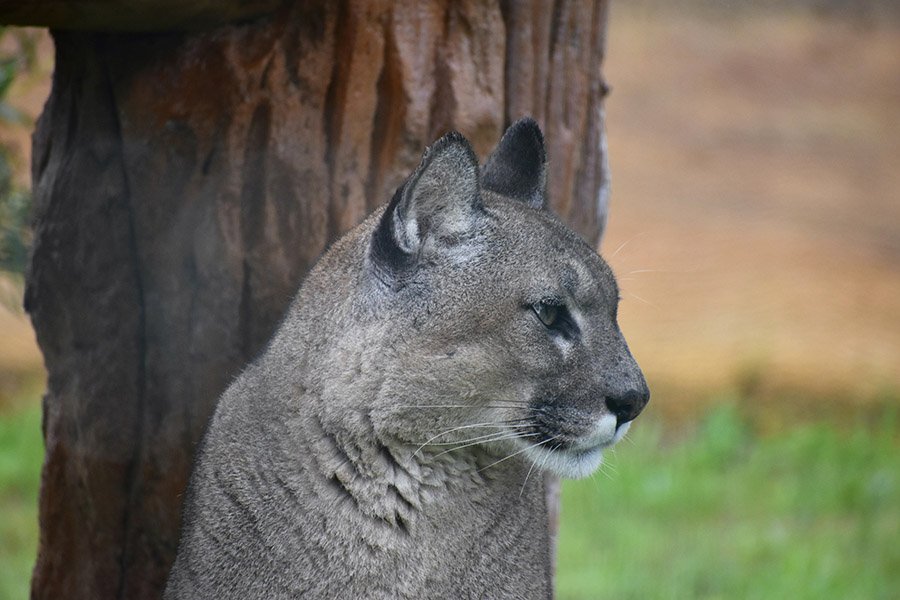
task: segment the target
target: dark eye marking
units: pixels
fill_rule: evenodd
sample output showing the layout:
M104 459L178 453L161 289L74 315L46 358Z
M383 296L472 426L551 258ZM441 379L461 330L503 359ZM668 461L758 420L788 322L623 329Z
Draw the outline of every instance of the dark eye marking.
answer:
M536 303L532 304L531 307L538 319L552 334L560 335L569 340L574 339L581 333L573 317L563 301L555 298L545 298Z

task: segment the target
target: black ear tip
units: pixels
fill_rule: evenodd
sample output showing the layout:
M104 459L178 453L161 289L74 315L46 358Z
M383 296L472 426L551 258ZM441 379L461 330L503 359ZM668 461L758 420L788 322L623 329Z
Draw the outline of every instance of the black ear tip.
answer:
M532 117L523 117L516 121L508 128L501 141L500 146L511 146L518 147L522 151L529 151L533 153L533 159L541 163L545 161L546 157L543 134L537 122Z
M513 123L504 134L495 150L488 159L482 172L482 185L487 189L525 202L535 208L542 208L545 202L546 170L546 154L543 135L538 124L533 118L525 117Z
M461 152L469 161L473 162L477 165L478 161L477 157L468 139L456 130L452 130L446 133L428 148L426 155L434 156L447 150L453 148Z
M458 143L468 145L469 143L465 136L458 131L454 130L450 130L437 140L436 144L451 144Z
M519 119L512 124L509 129L527 133L543 140L543 135L539 125L535 119L529 116L526 116Z
M539 125L532 117L523 117L518 120L509 127L508 133L513 135L523 140L529 139L542 147L544 143L544 137Z

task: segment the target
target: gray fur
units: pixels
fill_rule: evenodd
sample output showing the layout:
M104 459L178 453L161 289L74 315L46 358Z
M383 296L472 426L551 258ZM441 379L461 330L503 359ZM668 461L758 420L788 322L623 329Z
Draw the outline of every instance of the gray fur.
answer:
M615 443L648 399L647 387L616 325L617 288L610 269L588 245L534 199L534 185L527 185L527 198L499 194L491 189L517 189L484 172L493 185L482 187L474 154L463 137L452 133L435 144L395 199L333 245L308 276L265 352L222 395L199 451L185 503L182 539L165 599L330 598L548 598L551 594L551 568L542 465L559 474L580 476L598 465L601 448ZM551 296L565 301L577 330L547 328L531 306ZM522 159L500 147L488 166ZM514 174L535 165L516 165L503 171ZM543 188L543 148L541 143L539 185ZM538 129L531 120L512 126Z

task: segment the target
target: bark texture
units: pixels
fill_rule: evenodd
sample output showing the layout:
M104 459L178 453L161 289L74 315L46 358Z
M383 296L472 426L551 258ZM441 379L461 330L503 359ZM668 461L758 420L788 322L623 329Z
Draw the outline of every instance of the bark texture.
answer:
M510 121L530 113L545 129L550 159L549 185L554 208L588 239L598 241L606 215L606 166L602 105L605 88L601 73L606 14L604 0L539 2L370 0L295 2L259 20L203 32L130 35L55 31L56 61L53 89L34 136L35 240L25 296L50 375L44 406L45 457L40 504L41 535L32 598L157 599L177 547L181 499L194 451L218 395L267 340L301 279L327 244L388 198L416 164L425 146L449 128L460 129L484 158Z

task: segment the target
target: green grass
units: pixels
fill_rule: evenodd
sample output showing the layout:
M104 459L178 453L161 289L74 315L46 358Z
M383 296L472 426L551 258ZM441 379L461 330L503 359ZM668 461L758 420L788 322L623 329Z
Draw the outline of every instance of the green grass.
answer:
M900 427L896 411L887 410L879 422L840 427L829 421L807 423L766 435L758 435L736 409L723 406L707 415L695 431L672 432L648 418L637 424L630 437L608 456L603 471L590 479L564 484L558 568L558 596L563 600L694 598L888 599L900 597ZM42 449L39 406L34 402L0 411L0 599L26 599L37 540L37 498Z
M638 423L632 434L633 444L621 443L602 472L591 479L564 484L557 585L560 599L763 598L819 599L828 598L877 600L900 597L900 433L896 410L887 410L879 425L858 425L840 428L828 422L807 423L767 436L756 435L735 408L723 407L706 416L698 430L673 443L663 441L659 423Z
M34 402L26 407L19 407L12 411L0 414L0 600L28 599L31 573L37 546L37 501L39 485L39 473L43 457L43 444L40 431L41 415L39 402Z

